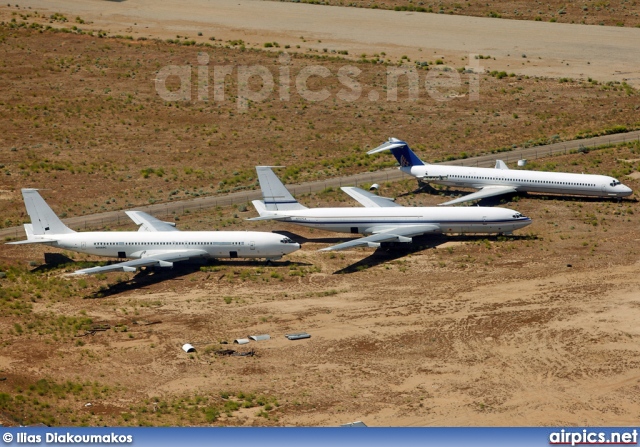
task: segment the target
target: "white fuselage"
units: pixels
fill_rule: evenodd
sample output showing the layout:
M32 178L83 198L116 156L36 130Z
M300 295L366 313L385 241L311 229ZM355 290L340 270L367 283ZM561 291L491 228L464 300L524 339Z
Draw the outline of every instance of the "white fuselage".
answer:
M322 208L299 210L277 211L267 211L268 214L289 216L284 221L304 226L337 232L348 233L371 234L374 226L377 232L386 225L393 227L424 225L436 225L439 229L438 233L509 233L530 224L532 220L513 210L502 208L474 207L450 208L428 207L412 207L370 208L347 207L343 208Z
M400 167L402 171L418 178L427 177L427 181L445 186L456 187L465 187L479 189L489 186L509 186L514 188L518 191L547 193L569 195L580 195L602 197L625 197L632 194L632 190L612 177L600 175L563 173L522 170L466 167L439 165L416 165L409 167Z
M48 235L43 238L56 240L48 245L83 253L100 256L135 259L143 257L152 256L154 252L187 251L202 251L202 258L262 258L275 259L299 249L300 245L279 234L262 232L240 231L193 231L159 232L132 231L130 232L81 232L66 234Z

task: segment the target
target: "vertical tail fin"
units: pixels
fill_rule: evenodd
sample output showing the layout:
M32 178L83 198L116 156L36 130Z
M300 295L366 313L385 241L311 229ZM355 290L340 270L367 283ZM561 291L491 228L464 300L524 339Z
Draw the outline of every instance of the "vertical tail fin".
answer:
M286 211L307 209L296 200L289 192L273 172L269 166L257 166L256 169L265 207L267 211Z
M39 194L37 189L22 189L22 193L26 209L31 221L31 236L36 235L45 235L73 233L75 232L62 223L62 222ZM29 232L25 226L28 238Z
M401 140L394 138L390 138L389 141L374 149L367 152L367 154L372 154L388 150L390 150L402 168L403 167L420 166L425 164L409 147L407 143Z

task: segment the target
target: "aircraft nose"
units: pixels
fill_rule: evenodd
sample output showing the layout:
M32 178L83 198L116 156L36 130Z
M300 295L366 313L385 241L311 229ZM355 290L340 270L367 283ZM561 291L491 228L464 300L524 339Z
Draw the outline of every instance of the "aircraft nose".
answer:
M630 195L634 192L629 187L622 185L622 191L621 195L626 196Z
M288 244L290 249L289 252L289 253L294 252L300 249L301 248L301 244L297 243L291 243L293 244Z

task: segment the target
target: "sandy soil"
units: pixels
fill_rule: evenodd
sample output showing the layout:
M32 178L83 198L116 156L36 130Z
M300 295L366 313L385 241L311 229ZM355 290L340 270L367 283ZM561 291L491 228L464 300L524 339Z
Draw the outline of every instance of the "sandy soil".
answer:
M277 41L281 45L300 45L300 50L347 50L352 55L385 53L397 59L404 55L416 60L430 60L437 55L450 60L468 59L470 54L491 55L491 60L484 60L482 65L489 70L507 70L530 75L582 78L592 77L603 81L624 80L633 85L640 85L640 72L636 63L640 56L640 34L636 29L458 16L324 6L320 9L316 5L242 0L192 0L186 1L170 0L159 3L152 0L134 0L123 2L97 2L89 0L59 0L53 5L47 0L30 0L19 3L21 7L79 16L88 22L87 27L103 29L111 33L145 37L175 38L179 34L205 43L210 36L225 40L242 39L251 45L262 47L265 42Z
M533 217L534 223L514 238L476 237L426 238L407 252L376 252L364 248L332 254L315 251L343 236L286 225L277 226L306 239L302 250L271 266L239 261L192 269L185 267L157 273L115 274L102 278L63 280L61 274L78 266L44 267L3 280L7 295L0 301L8 316L0 320L4 341L0 349L1 393L26 395L28 402L10 411L0 406L5 424L43 420L53 424L301 425L330 426L361 419L371 426L466 425L632 425L638 417L640 394L638 309L640 305L638 202L629 199L621 203L531 195L503 205ZM553 158L560 168L581 169L595 162L603 167L633 158L634 152L621 148ZM408 181L384 187L386 195L399 195L400 204L435 204L443 200L438 195L400 195L413 184ZM56 382L84 382L84 391L68 391L63 401L51 399L52 390L35 396L42 378ZM221 407L237 396L258 395L254 403L207 421L202 414L209 406ZM0 247L4 265L18 259L41 259L43 248ZM73 317L110 325L110 330L81 338L83 326L64 330L64 322ZM301 197L306 204L344 205L340 192ZM203 212L181 218L180 224L205 229L211 217ZM241 346L231 344L232 340L266 332L272 339ZM252 357L218 357L213 351L226 348L257 353ZM288 341L283 335L301 330L311 334L310 340ZM189 341L198 351L188 355L179 348ZM637 188L637 180L625 177L623 181ZM271 230L273 226L263 222L256 229ZM31 303L27 314L18 303ZM6 299L20 289L20 298ZM83 405L92 402L91 412Z
M95 260L78 254L68 266L41 265L43 254L57 251L41 247L0 246L0 310L0 423L8 425L43 422L53 425L334 425L361 419L370 426L426 425L633 425L640 418L639 279L640 206L635 199L616 202L530 195L501 204L532 217L534 223L514 237L451 237L420 240L408 251L390 253L359 249L333 254L315 251L346 236L263 222L245 223L255 212L229 208L178 215L180 229L234 228L291 231L304 238L303 250L272 266L239 261L161 271L70 279L63 274ZM161 60L195 61L197 50L146 42L131 44L85 36L41 34L42 45L17 31L2 30L3 112L7 117L3 145L17 147L8 153L1 189L9 210L20 206L16 189L26 180L49 186L55 209L77 214L149 199L142 191L164 199L177 180L203 183L181 172L206 156L191 151L209 138L204 132L189 136L195 113L218 114L220 104L188 106L179 112L154 106L148 80L154 69L136 62L164 52ZM459 150L458 141L445 141L453 132L495 134L496 141L532 133L527 122L541 134L572 128L576 116L613 124L635 113L635 93L602 89L608 86L511 78L490 83L491 95L475 107L428 105L388 109L389 119L404 119L404 133L429 141L430 126L449 125L430 136ZM113 33L134 33L122 25L148 27L180 34L197 30L193 10L182 20L177 9L169 22L149 18L143 2L56 3L100 27L111 23ZM634 145L538 160L532 168L565 171L618 173L622 181L637 190L640 182L636 175L639 148ZM333 109L329 103L290 113L274 108L276 119L300 120L292 138L304 138L304 132L329 134L319 123L334 122L339 112L349 124L362 111L367 119L378 119L380 103ZM241 122L226 105L223 131L230 135L239 122L252 124L255 130L239 129L237 146L224 146L228 152L277 131L262 109ZM408 206L443 202L440 195L410 194L416 182L409 180L382 187L381 192ZM142 141L167 163L167 178L156 177L152 188L140 174L140 167L149 165L138 145ZM352 204L340 192L328 191L300 197L309 206ZM357 123L359 139L371 141L400 123L381 124L374 135L366 133L373 121ZM261 332L271 334L271 340L240 346L222 343ZM255 356L224 357L214 354L220 348L255 349ZM65 203L65 185L81 185L83 196ZM221 56L251 62L252 53L226 49ZM289 342L283 334L307 330L311 339ZM442 123L445 113L464 115L475 121ZM343 137L353 144L354 134L336 132L327 148ZM495 100L508 91L513 99L497 108ZM293 156L289 146L272 156L276 160ZM140 94L130 81L133 76L145 78ZM606 107L593 109L601 95L611 95ZM141 131L134 130L136 118L153 124ZM101 12L79 11L79 5L99 5ZM198 351L189 355L179 348L190 341ZM111 204L114 187L127 193ZM114 8L126 8L127 20L112 12ZM605 34L634 31L603 28ZM318 129L306 130L307 121L317 122ZM318 158L326 154L308 142ZM85 336L86 329L108 328ZM620 39L621 49L632 40ZM610 70L617 64L614 50ZM107 161L93 165L99 155Z
M438 2L405 0L382 0L378 1L362 0L353 0L346 2L342 0L286 0L295 3L308 3L326 5L378 9L389 9L401 12L414 11L418 13L426 13L499 18L521 20L554 22L608 26L638 26L640 22L640 17L635 3L624 0L612 0L605 2L597 0L584 0L579 3L570 3L560 0L549 0L535 3L525 0L495 0L491 2L461 2L454 0L439 0Z
M19 188L30 187L54 189L47 199L63 217L75 217L148 205L219 196L256 189L255 166L262 164L288 166L281 174L286 183L301 183L378 170L396 164L392 156L368 156L364 153L392 136L407 139L419 156L429 162L480 155L596 134L609 130L639 128L638 90L619 84L506 76L477 75L478 100L470 99L474 75L461 73L458 86L437 88L438 95L452 95L447 101L433 97L424 85L454 73L446 66L415 70L413 62L405 64L422 82L417 100L410 99L406 78L400 79L397 99L387 99L387 71L396 67L366 62L348 62L361 72L357 78L362 92L356 100L343 100L338 96L345 87L336 76L309 78L310 89L326 89L331 96L322 102L304 99L293 81L311 64L338 74L345 60L292 55L289 66L292 87L289 100L281 100L276 88L263 100L254 102L246 112L239 110L236 99L241 90L236 76L228 76L224 100L199 100L194 90L191 101L165 102L154 87L159 68L175 64L190 64L194 73L192 88L196 91L198 54L203 51L210 55L209 92L213 96L214 71L221 64L238 71L243 66L263 66L273 73L275 85L282 67L271 53L219 46L201 47L154 41L138 41L38 30L49 22L41 17L21 17L0 5L0 57L0 115L9 118L0 121L0 192L0 228L17 227L12 237L21 236L26 218ZM616 165L603 172L596 166L587 166L588 171L619 175ZM67 22L55 22L71 28L72 15ZM379 101L370 101L371 94L379 95ZM218 220L220 230L228 223ZM85 220L78 228L87 229Z

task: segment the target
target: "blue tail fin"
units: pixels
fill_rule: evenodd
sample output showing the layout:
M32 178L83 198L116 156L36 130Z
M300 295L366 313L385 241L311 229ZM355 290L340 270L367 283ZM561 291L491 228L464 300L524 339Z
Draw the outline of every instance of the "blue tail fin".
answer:
M411 150L406 142L395 138L390 138L389 141L374 149L367 152L367 154L372 154L388 150L390 150L402 168L403 167L419 166L426 164L419 159L417 155Z

